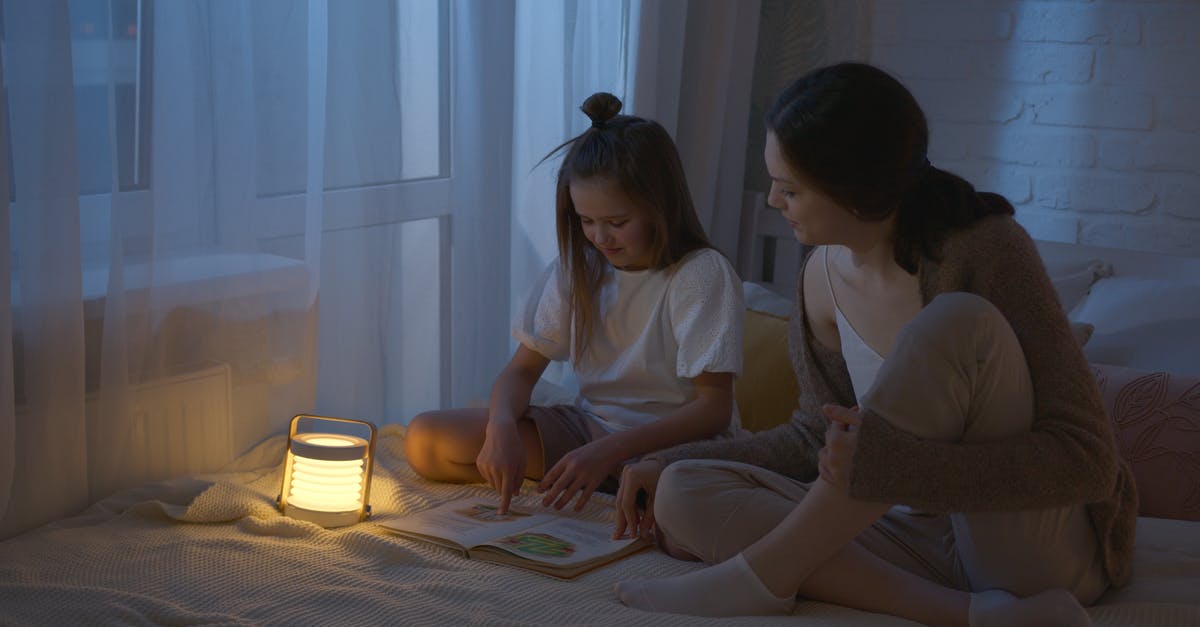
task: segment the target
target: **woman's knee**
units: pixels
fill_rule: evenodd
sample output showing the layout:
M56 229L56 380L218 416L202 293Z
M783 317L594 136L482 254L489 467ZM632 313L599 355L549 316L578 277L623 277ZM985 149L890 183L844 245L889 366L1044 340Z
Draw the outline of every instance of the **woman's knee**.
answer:
M668 465L661 474L656 489L654 504L655 526L668 538L672 545L693 553L699 536L704 536L704 522L713 520L707 513L711 490L704 487L712 485L712 471L699 460L684 460Z
M668 539L669 547L711 563L723 561L751 544L767 532L794 507L794 502L755 479L755 472L770 473L748 465L718 460L685 460L669 465L661 475L656 492L654 507L656 528Z
M932 343L943 349L964 348L981 344L990 345L997 341L997 336L1011 333L1008 323L1001 312L988 300L975 294L964 292L948 292L936 295L901 333L919 337L918 343Z
M655 540L660 550L670 556L678 560L683 561L695 562L702 561L700 557L694 554L680 545L670 536L665 533L661 528L656 526L655 529Z
M939 294L903 329L871 388L863 396L860 405L877 413L894 426L924 439L948 441L1002 437L1027 429L1032 407L1032 391L1023 350L1007 319L991 302L977 295L961 292Z
M685 478L681 476L687 473L686 467L689 462L685 460L668 465L660 475L656 488L653 506L656 525L659 529L669 534L673 531L680 519L686 517L686 507L688 500L688 487Z

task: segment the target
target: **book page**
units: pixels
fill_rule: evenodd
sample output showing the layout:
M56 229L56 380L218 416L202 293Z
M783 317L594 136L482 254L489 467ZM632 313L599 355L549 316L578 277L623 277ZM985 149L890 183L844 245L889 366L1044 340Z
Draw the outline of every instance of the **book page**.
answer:
M550 521L486 543L486 547L493 547L523 558L554 565L571 566L618 553L637 541L628 538L617 540L611 539L614 524L562 517L553 517Z
M512 506L507 514L501 515L496 514L497 504L486 499L463 499L395 520L381 521L380 525L397 532L449 540L465 548L517 533L530 527L555 518L553 514L539 513L527 508Z

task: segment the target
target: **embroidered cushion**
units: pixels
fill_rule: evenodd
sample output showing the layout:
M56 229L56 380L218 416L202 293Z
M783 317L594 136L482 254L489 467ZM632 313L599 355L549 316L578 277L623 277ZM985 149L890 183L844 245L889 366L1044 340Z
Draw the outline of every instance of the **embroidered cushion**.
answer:
M1139 515L1200 521L1200 377L1139 370L1116 366L1093 364L1093 369L1114 428L1119 453L1131 464L1139 492Z

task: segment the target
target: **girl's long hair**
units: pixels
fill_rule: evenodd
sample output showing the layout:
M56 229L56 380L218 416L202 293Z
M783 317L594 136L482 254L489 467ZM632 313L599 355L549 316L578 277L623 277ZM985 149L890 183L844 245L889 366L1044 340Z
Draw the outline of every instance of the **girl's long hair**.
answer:
M842 63L817 69L792 83L780 94L766 117L767 130L775 134L786 162L820 190L861 219L876 222L897 214L894 248L894 261L908 272L916 274L921 256L937 260L941 242L947 233L991 214L1014 214L1013 206L1000 195L977 191L969 182L954 174L932 166L927 159L928 131L925 117L913 95L895 78L874 66L858 63Z
M607 262L585 237L580 219L570 195L572 181L597 179L617 185L629 197L639 202L653 225L651 243L651 269L668 268L694 250L712 247L697 217L677 148L666 130L656 121L619 114L622 102L612 94L601 92L589 96L580 107L593 123L590 128L551 151L546 158L566 148L557 176L556 195L556 225L562 275L568 277L573 340L576 360L584 354L599 314L598 295Z

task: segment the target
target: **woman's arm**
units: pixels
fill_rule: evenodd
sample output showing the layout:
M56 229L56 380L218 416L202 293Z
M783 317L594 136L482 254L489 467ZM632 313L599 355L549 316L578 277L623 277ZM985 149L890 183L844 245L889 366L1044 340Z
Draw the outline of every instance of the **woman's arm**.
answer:
M1022 346L1032 379L1034 398L1034 419L1029 433L989 443L944 443L921 440L894 427L871 411L864 412L851 474L850 494L859 499L901 503L936 511L1019 510L1106 501L1113 496L1121 466L1096 384L1059 304L1031 238L1008 217L990 218L945 247L943 265L959 264L966 269L956 277L947 276L943 285L932 287L936 291L968 291L986 298L1004 314Z
M676 461L687 459L720 459L756 465L799 481L810 481L817 476L817 460L816 453L822 445L825 426L822 418L801 415L800 411L795 411L790 422L744 437L691 442L648 454L643 459L658 460L664 467Z

